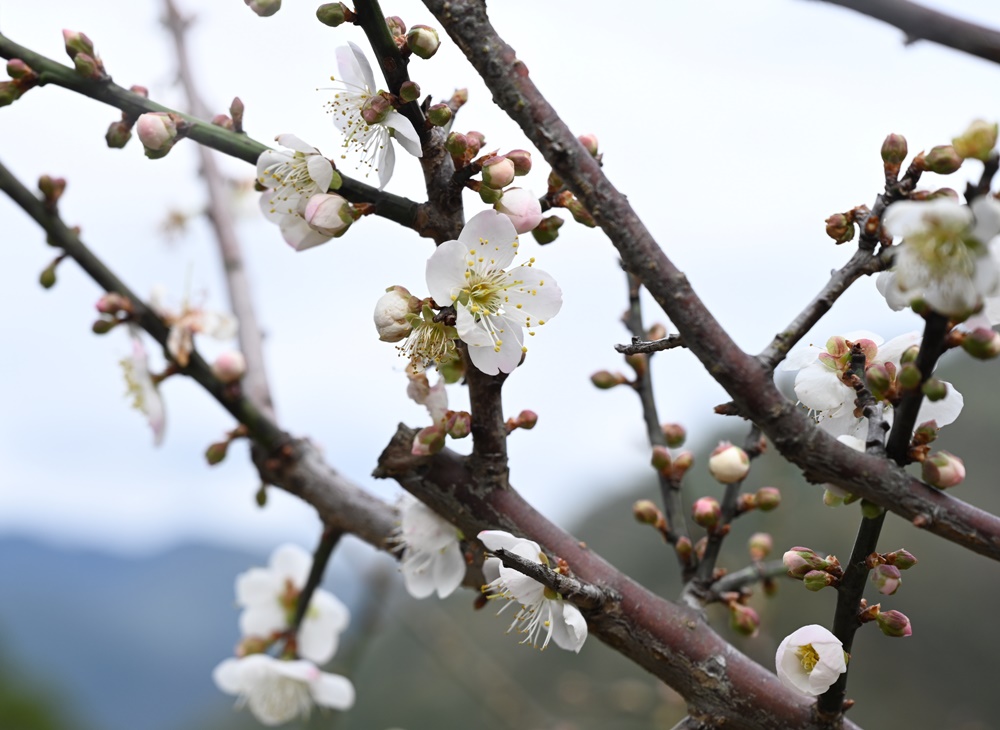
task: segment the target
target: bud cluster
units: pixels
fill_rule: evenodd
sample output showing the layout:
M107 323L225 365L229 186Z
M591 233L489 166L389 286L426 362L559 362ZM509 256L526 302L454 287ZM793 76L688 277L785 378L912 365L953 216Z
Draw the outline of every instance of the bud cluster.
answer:
M67 30L63 30L64 46L67 54L73 62L76 72L84 78L94 80L106 80L108 76L101 60L97 54L92 42L84 33Z
M806 588L812 591L817 591L829 586L837 586L843 576L843 571L837 558L831 555L822 558L814 551L806 547L794 547L783 555L783 562L790 576L803 581Z
M35 71L23 61L19 59L12 59L6 64L7 73L11 77L10 81L0 82L0 107L6 106L14 102L29 90L38 84L39 77Z

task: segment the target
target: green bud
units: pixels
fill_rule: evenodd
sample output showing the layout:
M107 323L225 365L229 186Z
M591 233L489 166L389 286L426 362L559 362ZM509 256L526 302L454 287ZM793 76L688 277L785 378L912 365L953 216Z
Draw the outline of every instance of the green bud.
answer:
M433 126L443 127L450 123L453 117L452 109L446 104L439 103L431 106L427 112L427 118Z
M319 6L316 11L316 16L321 23L330 27L337 27L345 22L348 18L348 13L352 14L343 3L337 2L335 3L326 3Z
M908 151L906 138L901 135L895 134L889 134L885 139L882 145L881 154L884 163L900 166L905 159Z
M229 442L227 441L222 441L210 445L205 453L205 457L208 464L212 466L219 464L226 458Z
M420 88L418 84L412 81L406 81L401 85L399 97L406 103L417 100L420 95Z
M932 148L924 157L924 161L927 169L932 172L944 175L951 174L957 171L961 166L963 162L963 158L958 154L952 145L942 145Z

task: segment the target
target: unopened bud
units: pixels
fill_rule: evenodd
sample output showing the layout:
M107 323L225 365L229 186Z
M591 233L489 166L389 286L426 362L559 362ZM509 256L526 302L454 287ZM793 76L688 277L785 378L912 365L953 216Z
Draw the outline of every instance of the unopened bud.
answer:
M609 389L623 384L628 381L622 373L612 373L606 370L602 370L595 373L591 376L591 381L594 386L600 389Z
M515 167L514 162L503 156L494 156L486 159L483 163L482 172L482 179L484 184L493 189L501 189L509 185L513 182L515 175Z
M757 508L762 511L770 511L777 508L781 502L781 494L779 489L775 487L761 487L755 494L755 500Z
M95 321L92 325L92 330L94 334L103 335L111 331L120 321L113 319L102 318Z
M920 386L922 375L919 369L913 362L904 364L897 372L897 381L902 388L909 390L913 390Z
M954 173L960 168L963 162L963 158L958 154L952 145L942 145L933 147L930 151L924 155L924 163L927 170L939 174L945 175Z
M958 485L965 479L966 473L963 461L958 457L946 451L940 451L932 454L922 462L922 474L923 480L932 486L943 489L950 488Z
M107 292L97 300L95 307L99 313L110 315L115 315L121 312L132 312L132 304L127 298L115 292Z
M446 139L444 145L445 149L455 158L461 158L465 156L469 147L468 139L466 135L456 132L451 132Z
M521 176L525 175L530 172L532 165L530 152L522 149L516 149L508 152L505 156L514 163L515 171L515 176Z
M324 235L336 238L344 235L355 219L355 211L347 200L339 195L328 193L320 193L310 197L304 210L303 217L310 228Z
M132 125L124 121L118 121L110 124L105 136L106 143L109 148L116 149L124 148L127 143L131 138L132 134L131 130Z
M633 515L636 521L642 524L655 525L658 523L661 517L661 512L653 502L649 500L638 500L633 505Z
M450 123L453 117L453 113L450 107L444 103L440 103L430 106L427 112L427 118L433 126L443 127Z
M39 276L39 284L45 289L50 289L57 283L56 268L58 261L51 264L42 271Z
M458 412L451 412L446 421L445 425L445 429L448 435L454 439L461 439L467 437L471 431L471 414L463 410Z
M408 103L418 99L420 95L420 86L415 82L408 80L401 85L399 95L401 100Z
M268 17L273 15L280 10L281 4L281 0L245 0L245 4L256 14L261 17Z
M212 466L216 465L222 462L226 457L229 445L229 440L210 444L205 453L205 457L208 464Z
M668 446L672 448L678 448L682 446L686 439L686 430L681 424L673 423L666 423L661 426L662 432Z
M390 33L393 37L404 36L406 33L406 26L402 19L398 16L390 16L385 18L385 21Z
M72 60L78 53L83 53L92 56L96 56L96 52L93 43L85 33L64 29L62 32L64 40L64 46L67 54Z
M883 634L890 637L897 638L907 637L912 635L912 627L910 621L906 615L896 610L880 611L875 620Z
M853 222L849 220L847 216L841 213L837 213L826 219L826 233L831 238L839 245L848 242L853 239L855 232L855 227Z
M939 401L945 398L948 393L948 387L946 383L936 378L931 378L923 383L922 388L923 393L931 402Z
M701 497L695 501L692 507L692 515L695 523L707 529L715 527L718 523L721 517L721 507L719 503L715 498L709 497Z
M674 546L676 554L685 562L689 562L693 552L693 546L690 538L683 536L678 538Z
M794 547L788 551L784 553L782 560L790 576L802 579L809 571L824 571L836 564L829 560L822 558L814 551L806 547Z
M8 61L6 65L6 69L9 76L14 80L19 82L31 82L37 79L37 75L33 69L26 63L23 60L15 58ZM20 83L22 89L26 84Z
M671 457L669 451L665 446L657 445L652 448L651 464L658 473L667 474L671 467Z
M146 156L153 160L163 157L170 151L178 136L178 130L176 124L169 113L144 113L138 119L135 127L139 138L143 145Z
M337 27L354 15L343 3L338 2L334 3L326 3L319 6L316 11L316 16L320 22L330 27Z
M240 351L234 350L229 350L219 355L214 361L211 367L213 373L222 383L227 384L233 383L239 380L245 375L247 367L246 361L244 356Z
M558 229L563 225L564 221L558 216L552 215L542 219L540 223L531 231L534 238L541 246L555 241L558 237Z
M100 80L106 78L106 73L100 59L83 53L78 53L73 59L74 68L78 75L84 78L94 80Z
M229 108L229 114L232 121L232 127L234 131L242 132L243 128L243 119L245 108L244 104L239 97L234 97Z
M64 193L67 186L67 182L65 178L57 177L52 177L44 174L39 177L38 183L38 187L44 198L46 205L50 207L55 207Z
M904 351L900 357L900 363L905 365L906 364L915 363L919 353L919 345L912 345Z
M647 331L646 336L648 340L658 340L666 338L668 333L665 325L659 322L652 325Z
M648 370L648 355L641 353L633 353L625 356L625 361L633 370L637 378L642 378Z
M830 573L820 570L810 570L802 578L805 589L816 592L834 584L837 580Z
M470 149L473 150L473 154L476 154L485 144L486 139L483 133L474 130L468 132L466 135Z
M502 193L502 197L494 205L495 210L507 216L513 224L517 233L522 234L531 231L539 225L542 220L541 206L538 199L531 191L520 188L511 188Z
M262 508L266 506L267 502L268 495L267 490L267 484L262 484L258 490L255 494L255 501L258 507Z
M885 139L882 145L881 152L881 157L885 163L897 166L901 165L905 159L908 151L906 138L901 135L895 134L889 134Z
M233 120L226 114L216 114L211 120L211 125L232 131L234 128Z
M417 56L423 59L429 59L435 54L440 46L440 42L438 34L435 29L425 25L414 25L406 35L406 43L408 48Z
M411 454L415 456L429 456L442 450L445 444L445 433L443 429L437 425L426 427L417 433L414 438L411 450Z
M937 424L936 420L931 420L920 424L916 429L913 440L918 445L925 445L935 441L940 430Z
M735 483L745 478L750 468L750 459L744 450L723 440L713 451L709 459L708 466L709 471L716 480L724 484Z
M11 104L22 96L24 92L15 82L9 81L0 82L0 108L7 106Z
M906 570L916 565L918 561L911 553L904 549L901 549L884 555L889 565L893 565L902 570Z
M885 564L881 564L876 566L871 572L871 579L877 588L878 592L884 595L893 595L898 589L901 583L901 577L899 568L893 565Z
M579 142L580 142L591 156L597 157L599 148L598 140L596 136L592 134L585 134L578 137Z
M525 409L521 411L514 421L516 427L526 430L532 430L537 423L539 417L534 411Z
M361 109L361 117L368 125L375 125L383 123L394 109L390 101L380 94L368 97L362 104Z
M975 358L983 360L992 359L1000 355L1000 333L988 328L978 328L964 335L961 343L962 349Z
M748 541L749 552L752 560L757 561L764 560L771 552L773 548L773 539L771 535L767 533L759 532L752 534Z
M953 145L956 152L961 158L974 158L983 161L987 160L997 143L998 131L998 123L989 123L982 120L975 120L963 134L953 140Z
M737 633L744 636L752 637L757 635L760 624L760 618L756 611L750 607L734 602L729 605L730 615L730 628Z
M694 456L692 452L688 451L683 451L678 454L674 455L671 473L671 478L678 482L684 475L694 464Z
M865 370L866 381L873 395L877 401L881 400L888 390L892 382L890 375L885 365L881 363L874 363Z
M401 286L393 286L386 289L386 293L377 301L374 313L374 322L381 341L388 342L397 342L406 338L412 330L412 326L409 320L411 315L416 315L421 309L420 301L411 295L407 289Z

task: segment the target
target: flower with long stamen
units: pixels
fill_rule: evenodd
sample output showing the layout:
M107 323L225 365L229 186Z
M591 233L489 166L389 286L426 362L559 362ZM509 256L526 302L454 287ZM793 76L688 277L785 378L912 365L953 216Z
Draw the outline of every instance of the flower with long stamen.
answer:
M427 261L426 276L429 290L438 306L455 306L457 335L468 344L470 357L476 367L487 374L510 373L517 367L526 349L523 344L523 328L527 327L530 335L559 311L562 303L562 292L550 275L533 267L534 258L509 270L519 247L518 234L509 218L494 211L483 211L468 221L458 239L441 244Z
M490 597L507 599L522 604L508 631L516 629L526 637L521 642L536 646L543 633L542 646L543 651L552 639L562 649L579 652L587 637L587 624L578 608L539 582L513 569L505 567L498 558L488 558L483 565L484 575L490 582L482 588ZM548 559L535 541L516 537L504 531L489 530L478 533L478 538L489 551L503 549L531 562L548 565ZM500 612L510 606L509 601Z
M132 342L132 354L121 361L128 389L128 394L133 400L133 407L145 414L154 435L154 446L162 443L165 431L165 412L162 399L148 367L148 357L138 328L130 324L129 331Z
M395 139L406 151L417 157L422 157L420 138L411 122L394 108L389 100L378 91L372 69L361 49L352 42L345 47L337 47L336 52L340 79L333 100L328 103L334 116L334 122L345 138L344 147L359 152L363 163L378 172L380 190L389 182L394 168L395 156L391 140Z
M401 354L411 360L406 371L411 375L422 373L430 363L439 368L458 359L458 352L454 341L459 337L455 327L446 325L440 321L435 321L435 314L425 302L421 308L421 314L408 314L407 319L411 327L410 332L397 348Z

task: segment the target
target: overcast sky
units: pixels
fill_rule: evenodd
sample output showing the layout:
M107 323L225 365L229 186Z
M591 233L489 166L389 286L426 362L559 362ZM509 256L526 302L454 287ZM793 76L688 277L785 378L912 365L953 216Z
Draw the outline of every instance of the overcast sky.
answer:
M489 3L495 24L573 131L598 135L607 173L740 346L756 352L800 310L853 250L825 238L822 221L832 213L873 202L883 180L878 146L889 131L905 134L913 152L949 141L974 118L1000 119L997 91L1000 67L925 43L904 47L900 31L846 11L802 0L643 3L612 13L607 3L505 0ZM118 361L130 350L124 330L99 338L89 332L99 289L70 262L61 265L57 287L43 292L36 279L53 255L37 228L4 197L0 201L0 336L5 343L0 392L0 531L127 551L148 551L190 538L268 549L283 538L313 544L318 523L309 508L274 490L267 510L255 508L256 475L240 447L218 468L205 466L201 452L234 424L194 383L173 377L162 387L168 410L167 442L157 450L142 417L129 409ZM346 237L305 253L294 253L246 199L240 225L263 329L272 384L282 427L320 443L334 467L390 500L399 488L368 476L399 421L425 426L427 413L405 399L404 362L374 334L369 311L385 287L398 283L426 296L423 271L433 243L379 219L363 219ZM636 397L625 389L599 393L588 382L592 371L622 367L612 345L629 339L618 320L627 300L615 250L601 234L569 221L556 244L542 248L526 235L521 250L558 281L564 292L563 311L532 340L528 359L504 386L505 409L511 415L530 407L541 416L536 430L511 435L511 480L538 506L564 523L603 496L627 489L646 468L648 453ZM30 184L42 173L65 176L70 183L61 207L66 221L82 227L84 240L138 293L162 283L178 303L186 289L223 309L226 297L214 244L203 221L193 221L186 236L170 242L158 230L169 210L196 211L204 199L192 143L182 143L163 160L148 161L136 139L124 150L107 150L102 135L119 112L56 87L36 89L0 114L0 160ZM314 3L290 0L274 18L258 18L238 0L201 3L191 39L203 97L220 113L236 94L246 103L246 131L262 143L291 131L336 159L341 141L324 109L336 45L364 40L358 28L328 29L314 20ZM146 85L155 101L181 106L169 44L159 25L161 6L155 1L4 3L0 27L11 39L65 63L61 28L87 32L117 83ZM442 32L443 45L435 59L411 63L411 76L437 100L467 86L471 95L454 128L484 132L489 149L531 148ZM652 362L661 417L686 424L697 442L722 422L710 409L727 398L686 352L673 351ZM854 287L812 334L812 342L861 327L892 336L918 327L913 314L890 312L867 279ZM423 200L419 164L400 153L390 191ZM957 0L931 4L1000 28L1000 5ZM421 4L409 0L382 4L409 25L437 23ZM980 170L976 162L946 183L925 175L925 185L961 187ZM547 170L538 155L525 186L542 193ZM225 170L236 179L253 177L248 164L224 159ZM460 387L451 388L453 408L467 401ZM201 339L198 346L209 355L221 346ZM651 304L646 322L665 319ZM468 215L484 207L470 196Z

